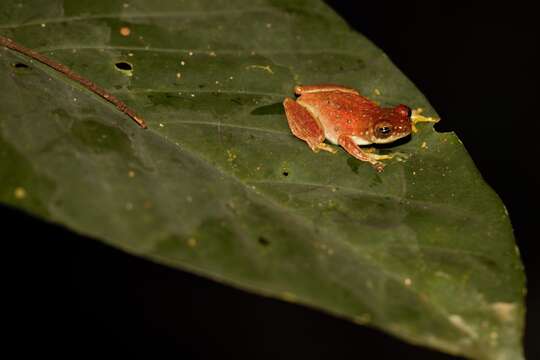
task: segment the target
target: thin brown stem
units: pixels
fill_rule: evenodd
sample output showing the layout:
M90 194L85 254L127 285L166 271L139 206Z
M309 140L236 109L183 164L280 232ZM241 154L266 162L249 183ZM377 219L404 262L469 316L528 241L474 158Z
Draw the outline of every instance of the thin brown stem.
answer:
M46 65L63 74L70 79L77 82L90 91L96 94L116 106L117 109L127 115L137 123L141 128L147 128L145 121L123 102L105 90L89 80L76 73L66 66L55 61L35 51L21 45L6 37L0 36L0 45L27 56Z

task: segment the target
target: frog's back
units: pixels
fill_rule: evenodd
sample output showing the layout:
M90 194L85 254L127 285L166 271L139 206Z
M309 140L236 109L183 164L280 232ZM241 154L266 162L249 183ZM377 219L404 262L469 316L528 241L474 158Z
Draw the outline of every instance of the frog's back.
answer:
M344 134L357 135L366 131L370 125L370 120L378 115L379 107L372 101L360 95L353 93L346 93L338 91L328 91L330 92L306 93L301 95L297 101L307 109L319 122L324 130L325 136L329 141L336 144L340 134Z

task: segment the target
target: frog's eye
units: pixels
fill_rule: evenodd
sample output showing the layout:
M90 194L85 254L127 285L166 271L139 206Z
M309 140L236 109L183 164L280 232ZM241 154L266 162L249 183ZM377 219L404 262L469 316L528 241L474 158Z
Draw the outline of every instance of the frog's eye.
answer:
M380 124L382 125L378 125L376 129L377 137L380 138L385 138L389 137L392 133L393 129L392 128L389 124Z

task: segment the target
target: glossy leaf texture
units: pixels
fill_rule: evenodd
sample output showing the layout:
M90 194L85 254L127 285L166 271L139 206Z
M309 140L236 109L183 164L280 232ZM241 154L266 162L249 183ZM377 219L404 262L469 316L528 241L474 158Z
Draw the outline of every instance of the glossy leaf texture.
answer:
M0 201L137 255L267 296L306 305L385 331L410 342L477 359L521 359L525 279L507 213L499 198L484 182L455 133L437 133L431 125L419 125L419 133L394 145L391 150L408 154L406 161L391 160L382 174L340 150L336 154L311 152L306 144L291 135L281 105L296 84L336 83L354 87L382 105L406 104L424 108L427 115L436 114L425 98L376 46L351 29L323 2L312 0L156 0L55 0L47 1L3 1L0 5L0 33L47 55L110 90L147 119L149 130L142 130L111 105L52 70L13 51L0 49Z

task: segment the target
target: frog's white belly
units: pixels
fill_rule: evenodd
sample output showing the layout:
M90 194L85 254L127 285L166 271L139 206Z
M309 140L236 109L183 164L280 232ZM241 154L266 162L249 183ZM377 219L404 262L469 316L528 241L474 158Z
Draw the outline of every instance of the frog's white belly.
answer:
M330 142L335 145L338 145L338 136L334 130L323 125L323 131L325 135L325 138Z
M361 137L356 136L352 136L353 139L357 145L368 145L373 143L370 141L368 141Z
M337 133L334 126L332 124L326 123L323 119L319 119L319 122L323 129L324 134L326 139L333 144L338 145L339 145L338 140L339 135ZM358 136L352 136L353 141L359 146L372 144L372 142L367 140L362 137Z

